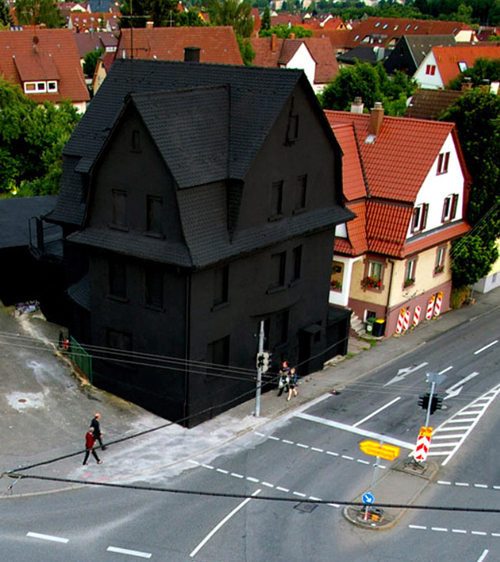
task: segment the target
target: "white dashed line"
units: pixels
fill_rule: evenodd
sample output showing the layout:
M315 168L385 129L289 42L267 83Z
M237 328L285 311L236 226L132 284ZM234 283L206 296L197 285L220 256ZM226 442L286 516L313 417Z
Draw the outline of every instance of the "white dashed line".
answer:
M150 553L142 552L133 550L125 549L111 546L107 548L107 551L112 552L143 558L149 559L153 555Z
M278 437L270 435L270 436L267 437L271 440L280 441L280 439Z
M488 487L487 485L483 484L474 484L474 487L479 488L487 489Z
M287 493L291 491L290 490L286 488L280 486L276 486L276 489L283 492Z
M487 536L487 533L486 532L476 531L471 531L471 534L474 535L483 536Z
M308 449L309 449L309 446L301 443L297 443L297 445L296 443L297 447Z
M259 481L258 479L253 477L248 477L248 476L245 478L249 481L254 483L258 483Z
M444 485L450 485L453 484L449 481L442 481L438 480L437 483L437 484Z
M206 468L212 470L214 469L214 467L210 465L204 464L200 465L204 468Z
M306 496L307 495L299 492L295 492L294 490L293 495L295 495L299 497L305 498Z
M427 530L427 528L426 526L414 525L409 525L409 528L413 529L422 530Z
M229 474L229 471L219 468L215 469L217 470L217 472L224 474Z
M467 534L467 531L462 529L452 529L451 531L452 533L463 534Z
M334 456L338 457L339 455L340 454L330 451L326 451L326 454L333 456Z
M324 451L323 449L314 447L311 447L311 450L316 452L323 453Z
M283 439L282 441L283 443L293 445L294 443L294 442L289 440Z
M340 457L346 460L354 460L354 458L350 456L344 455L343 455Z
M270 483L266 482L265 482L260 483L264 486L271 488L274 488L274 485Z
M48 541L63 543L65 544L69 542L69 539L48 535L32 532L28 532L26 537L35 538L36 538Z
M475 356L476 355L484 351L490 347L498 343L498 340L496 340L494 341L480 349L474 352Z
M236 478L243 479L244 477L245 476L238 473L231 473L231 477L232 476Z
M357 459L357 462L361 464L369 465L370 463L371 462L361 459Z
M447 528L435 527L431 527L432 532L433 531L440 532L448 532L448 530Z
M468 487L469 485L469 483L459 482L455 482L455 485L459 487Z

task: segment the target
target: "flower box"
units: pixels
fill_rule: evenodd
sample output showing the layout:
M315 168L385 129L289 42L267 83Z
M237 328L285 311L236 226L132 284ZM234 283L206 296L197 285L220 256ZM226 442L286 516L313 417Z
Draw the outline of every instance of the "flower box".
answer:
M380 289L381 287L381 280L377 278L369 276L368 276L364 278L363 278L361 282L363 289Z

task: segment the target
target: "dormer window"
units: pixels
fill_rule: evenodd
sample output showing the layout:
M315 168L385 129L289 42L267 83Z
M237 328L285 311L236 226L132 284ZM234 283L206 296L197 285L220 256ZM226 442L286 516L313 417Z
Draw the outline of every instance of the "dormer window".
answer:
M47 93L45 92L53 93L57 93L58 89L58 85L57 81L53 80L47 81L36 81L24 82L24 91L26 94L30 94Z

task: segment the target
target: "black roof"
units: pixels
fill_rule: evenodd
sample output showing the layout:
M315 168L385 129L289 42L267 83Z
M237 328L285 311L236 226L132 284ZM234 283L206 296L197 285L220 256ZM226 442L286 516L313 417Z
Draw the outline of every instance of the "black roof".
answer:
M243 178L284 104L300 80L307 82L302 70L279 69L166 61L117 59L62 152L65 160L58 204L50 219L58 222L81 226L84 216L82 173L89 172L122 110L129 94L147 121L159 144L167 146L169 142L165 126L158 130L154 127L156 104L160 97L168 102L164 111L183 111L182 123L178 122L182 134L189 134L189 130L203 125L203 118L222 120L211 133L211 142L222 144L214 148L226 150L227 177ZM205 161L177 176L180 186L195 183L204 184L220 172L221 161L206 165L213 154L205 153ZM212 89L204 102L200 87ZM166 92L183 91L182 95L167 97ZM194 100L200 105L195 112L188 104ZM175 167L175 161L169 158L169 166ZM225 130L225 122L231 125Z
M0 248L28 247L29 242L29 220L33 217L41 217L55 208L57 196L39 196L37 197L32 197L0 199Z

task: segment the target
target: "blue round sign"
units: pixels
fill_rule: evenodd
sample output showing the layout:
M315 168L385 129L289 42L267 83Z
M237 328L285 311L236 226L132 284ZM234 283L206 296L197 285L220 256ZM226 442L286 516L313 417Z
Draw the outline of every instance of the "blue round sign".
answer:
M364 504L370 505L374 503L374 496L370 493L366 493L362 495L362 500Z

